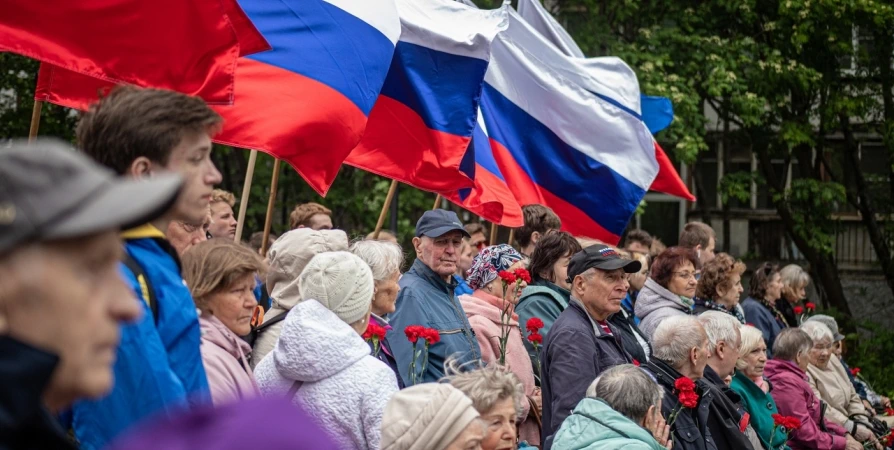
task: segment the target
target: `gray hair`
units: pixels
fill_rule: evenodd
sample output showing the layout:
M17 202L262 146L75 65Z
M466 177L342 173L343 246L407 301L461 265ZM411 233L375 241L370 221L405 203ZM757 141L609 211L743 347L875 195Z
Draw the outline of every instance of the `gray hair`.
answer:
M795 361L798 355L809 351L813 346L813 342L809 334L799 328L784 328L777 336L774 342L772 351L774 358L789 361Z
M512 398L518 420L522 419L523 406L527 400L525 396L524 387L519 378L513 373L506 369L494 364L460 373L460 370L468 369L468 365L459 366L455 359L449 358L445 366L446 376L440 381L445 381L461 391L471 400L475 409L483 415L490 411L499 401Z
M653 334L652 344L654 356L659 359L668 363L676 369L683 367L688 360L690 352L693 348L700 347L707 338L704 328L696 317L685 315L667 317L661 322Z
M828 339L830 343L834 341L834 338L832 333L828 326L818 321L806 321L799 327L809 335L815 344L824 339Z
M590 398L599 398L603 400L613 409L628 418L638 423L644 419L651 405L657 407L664 394L663 388L641 369L631 364L624 364L612 367L601 374L589 387L586 394Z
M781 269L780 272L781 281L785 289L786 288L793 289L796 287L805 287L810 281L810 276L801 266L794 264L790 264Z
M361 240L352 244L350 248L351 253L359 257L370 266L374 279L377 283L391 278L397 272L399 272L404 260L404 255L400 246L392 242L373 240Z
M740 337L739 328L741 324L732 315L719 311L707 311L698 316L698 320L703 326L708 337L708 349L712 355L715 351L718 343L722 341L730 345L736 344Z
M742 372L749 365L744 361L743 357L750 354L753 351L758 348L763 341L763 336L761 331L754 326L742 325L740 327L741 341L739 351L739 358L737 361L736 368Z

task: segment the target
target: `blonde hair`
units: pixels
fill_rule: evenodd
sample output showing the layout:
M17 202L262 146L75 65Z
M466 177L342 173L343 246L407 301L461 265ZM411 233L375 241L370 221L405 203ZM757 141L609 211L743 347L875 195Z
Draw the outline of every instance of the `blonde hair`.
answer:
M796 290L800 288L806 288L810 281L810 276L803 268L795 264L790 264L781 269L779 273L783 287L782 291L784 296L794 296Z
M739 357L736 364L736 368L742 372L748 365L742 357L749 354L757 348L763 340L763 335L761 331L754 326L746 325L742 325L740 328L741 341L739 351Z
M211 204L220 202L224 202L230 206L231 208L234 207L236 200L235 195L227 191L219 189L212 190L212 197L210 203Z
M189 287L196 306L203 311L208 311L208 298L211 294L227 288L245 275L263 272L264 264L259 255L246 247L224 238L218 238L202 242L192 248L183 255L183 277Z

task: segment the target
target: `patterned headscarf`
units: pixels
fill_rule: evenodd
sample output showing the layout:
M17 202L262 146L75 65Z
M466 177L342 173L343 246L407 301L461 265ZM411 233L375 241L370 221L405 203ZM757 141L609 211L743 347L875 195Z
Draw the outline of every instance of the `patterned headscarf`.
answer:
M473 260L472 265L467 274L467 282L471 288L476 290L481 288L498 278L498 272L507 270L514 264L523 258L520 253L507 244L500 244L484 248Z

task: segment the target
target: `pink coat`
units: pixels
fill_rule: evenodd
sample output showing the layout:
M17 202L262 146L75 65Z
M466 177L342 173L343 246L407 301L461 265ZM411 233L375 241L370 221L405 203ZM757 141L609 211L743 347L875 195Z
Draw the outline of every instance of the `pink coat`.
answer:
M480 348L483 362L490 364L495 363L499 360L499 341L501 333L501 312L504 300L477 289L472 295L465 295L458 297L474 331ZM517 314L512 311L509 321L510 328L506 351L506 365L520 380L523 384L526 396L532 396L535 388L535 382L531 359L523 342ZM529 420L521 425L519 431L519 438L535 446L540 445L540 436L539 429L536 424ZM523 405L523 416L527 417L530 405L526 400Z
M202 336L201 354L211 393L213 405L218 405L256 396L259 392L247 359L251 351L250 345L230 330L216 317L206 314L202 314L199 319Z

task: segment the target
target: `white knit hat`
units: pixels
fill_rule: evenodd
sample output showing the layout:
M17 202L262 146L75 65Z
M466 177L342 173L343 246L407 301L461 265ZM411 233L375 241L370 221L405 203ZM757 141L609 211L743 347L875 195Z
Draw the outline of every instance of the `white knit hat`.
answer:
M363 260L349 252L339 251L322 253L314 256L301 273L298 280L300 296L304 300L314 299L336 314L342 321L351 324L363 318L369 312L374 292L374 281L370 268Z

